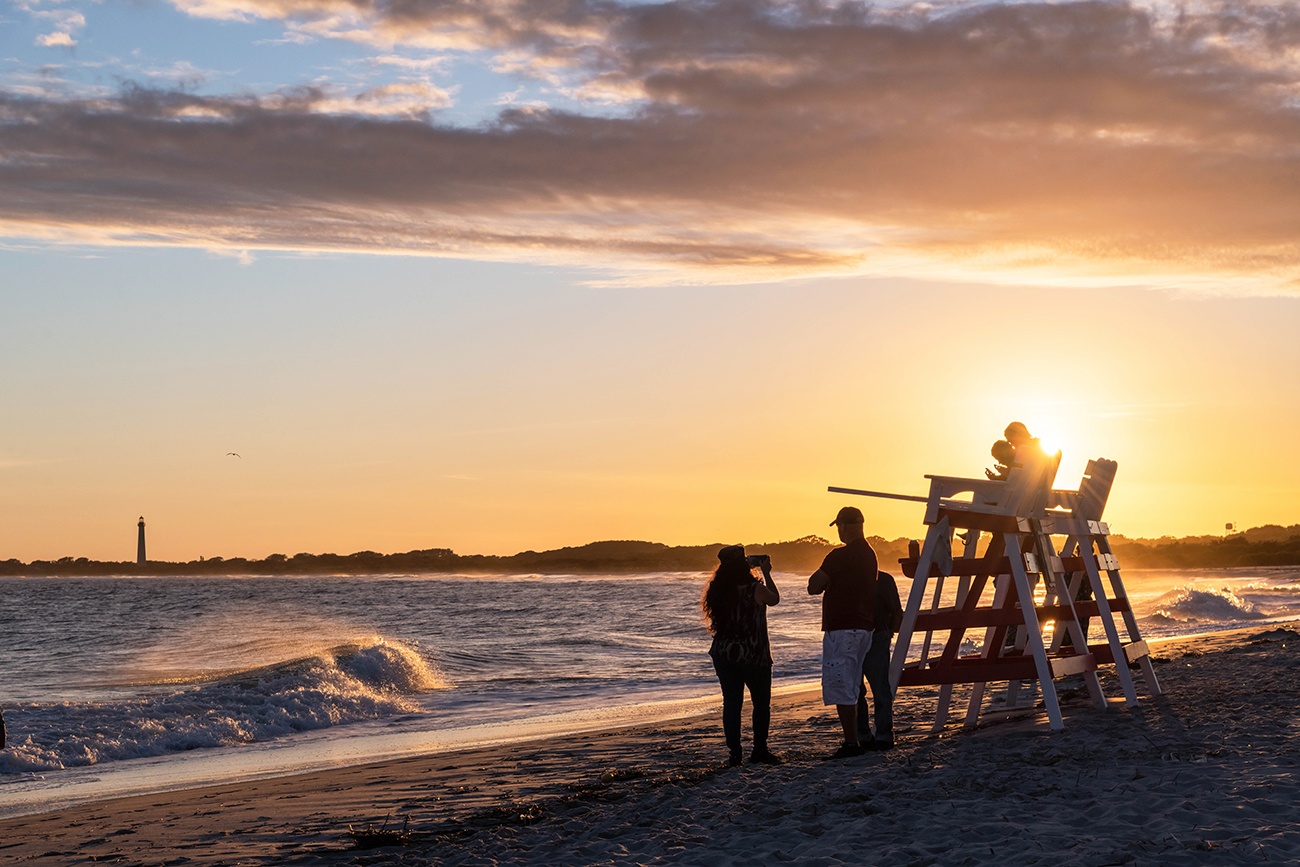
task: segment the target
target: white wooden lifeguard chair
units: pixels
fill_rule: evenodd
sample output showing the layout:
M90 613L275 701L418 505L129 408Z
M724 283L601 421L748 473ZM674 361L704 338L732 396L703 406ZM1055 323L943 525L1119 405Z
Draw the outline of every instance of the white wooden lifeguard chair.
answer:
M891 662L891 686L940 686L934 729L945 727L954 684L972 684L965 724L977 724L987 683L1007 681L1007 709L1017 709L1021 681L1037 682L1051 729L1064 728L1054 681L1068 675L1081 675L1095 704L1108 705L1097 675L1097 666L1122 660L1120 680L1129 704L1137 700L1126 662L1142 660L1144 677L1153 693L1159 691L1145 646L1141 641L1100 516L1114 476L1114 462L1092 462L1079 491L1052 490L1061 455L1034 451L1012 469L1005 481L929 475L930 493L925 498L841 488L832 491L925 502L927 535L900 563L913 582ZM1102 645L1088 646L1082 614L1102 620L1108 641ZM960 653L968 630L984 629L983 642L977 654ZM1124 614L1130 643L1121 643L1112 616L1117 611ZM960 558L952 557L955 530L965 530ZM1053 533L1068 535L1059 557L1050 538ZM913 638L920 637L919 657L908 659ZM1084 587L1093 591L1094 599L1076 603ZM956 590L945 596L945 581L957 578ZM1111 586L1109 592L1099 592L1104 571ZM991 534L982 555L978 548L983 533ZM944 634L942 650L934 654L937 634ZM1044 591L1040 599L1036 592L1040 578Z

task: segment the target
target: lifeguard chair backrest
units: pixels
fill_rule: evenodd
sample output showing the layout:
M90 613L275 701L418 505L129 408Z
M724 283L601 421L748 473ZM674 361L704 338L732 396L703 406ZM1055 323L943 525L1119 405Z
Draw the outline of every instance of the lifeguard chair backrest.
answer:
M1007 498L1001 505L1001 513L1024 517L1040 517L1046 509L1054 480L1061 458L1060 450L1050 455L1034 449L1021 465L1014 467L1009 475Z
M1114 479L1117 468L1117 462L1105 459L1089 460L1079 488L1077 504L1074 510L1074 516L1081 519L1097 521L1102 517Z

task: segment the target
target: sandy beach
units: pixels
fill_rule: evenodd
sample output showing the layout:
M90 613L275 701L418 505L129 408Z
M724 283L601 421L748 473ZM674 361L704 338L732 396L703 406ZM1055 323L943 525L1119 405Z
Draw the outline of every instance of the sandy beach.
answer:
M1052 864L1211 864L1300 861L1300 699L1293 685L1300 623L1165 642L1154 648L1165 696L1145 696L1137 709L1093 707L1082 689L1062 683L1066 730L1052 734L1040 714L929 734L934 697L919 690L903 691L896 707L901 746L891 752L832 762L822 759L837 743L838 726L814 690L782 696L774 706L773 747L788 760L783 766L727 769L719 722L709 717L240 784L114 800L0 822L0 860L7 864L474 864L731 863ZM354 830L404 828L387 846L360 849Z

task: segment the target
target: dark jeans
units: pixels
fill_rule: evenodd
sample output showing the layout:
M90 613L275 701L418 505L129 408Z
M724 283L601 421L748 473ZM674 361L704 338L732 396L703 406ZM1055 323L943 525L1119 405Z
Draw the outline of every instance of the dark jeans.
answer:
M745 688L749 689L752 704L753 750L757 752L766 752L770 725L772 669L771 665L757 666L714 660L714 665L723 693L723 726L727 746L733 755L741 754L741 715Z
M863 664L864 684L860 690L857 708L859 742L876 741L893 742L893 696L889 682L890 646L893 633L885 628L874 632L871 646ZM875 713L874 739L865 694L867 684L871 690Z

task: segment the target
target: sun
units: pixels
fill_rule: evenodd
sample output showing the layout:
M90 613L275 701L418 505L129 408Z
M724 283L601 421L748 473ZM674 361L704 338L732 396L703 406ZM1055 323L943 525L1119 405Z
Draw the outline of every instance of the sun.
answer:
M1029 428L1033 434L1039 438L1042 448L1049 454L1059 451L1065 453L1072 450L1068 434L1053 422L1039 421Z
M1069 453L1074 445L1068 427L1059 423L1057 419L1048 415L1026 414L1017 418L1028 430L1030 435L1038 439L1042 448L1049 454L1058 451Z
M1059 418L1047 414L1030 416L1024 420L1032 435L1038 438L1043 449L1049 454L1060 451L1062 455L1061 464L1057 474L1057 487L1072 488L1071 478L1076 482L1083 471L1089 457L1081 449L1079 433L1070 425L1061 422Z

